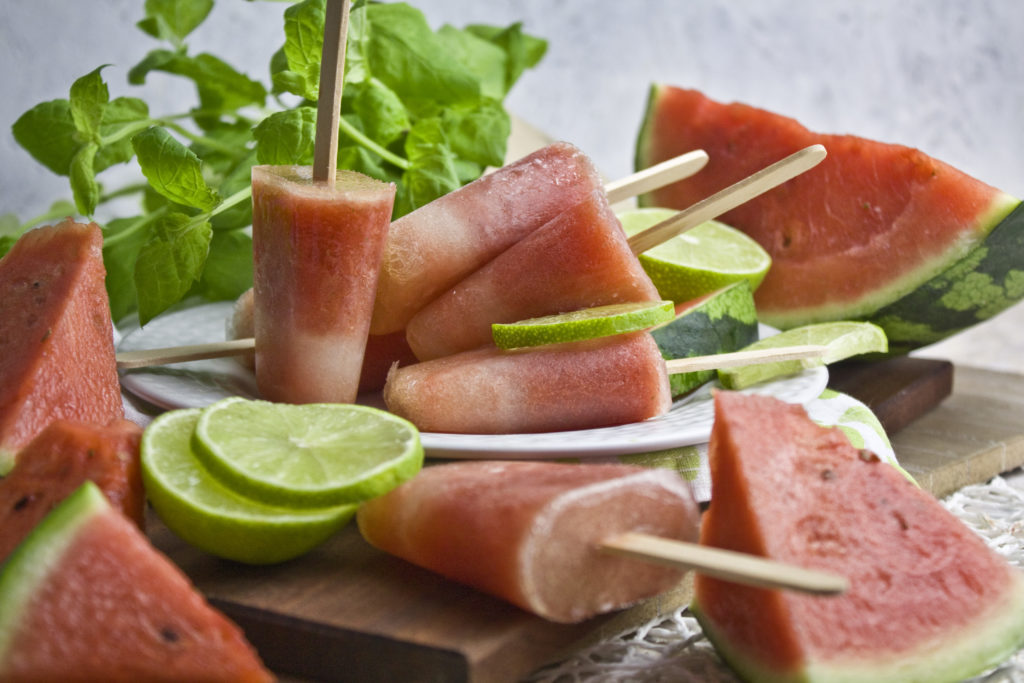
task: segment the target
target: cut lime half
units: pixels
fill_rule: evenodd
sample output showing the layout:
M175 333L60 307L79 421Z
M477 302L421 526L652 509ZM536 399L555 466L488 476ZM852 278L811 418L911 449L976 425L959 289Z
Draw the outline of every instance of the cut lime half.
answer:
M708 221L640 254L638 259L663 298L681 303L720 289L739 280L747 280L753 292L760 285L771 265L771 257L758 243L741 231L716 221ZM658 208L642 208L622 211L618 215L626 234L632 236L669 218L679 212L672 209Z
M224 558L250 564L278 563L304 554L321 543L350 520L356 509L355 504L319 509L298 509L267 505L238 494L216 480L197 459L192 448L192 437L200 415L200 409L169 411L157 417L144 432L141 445L141 465L147 496L154 509L168 528L185 541L208 553Z
M357 503L384 493L416 474L422 466L423 451L418 430L409 422L393 414L371 407L349 404L287 404L231 397L204 408L195 427L194 446L198 457L211 473L231 488L248 497L270 504L303 507L318 507Z
M497 323L492 325L492 332L495 343L500 348L509 349L583 340L642 330L670 321L674 315L674 306L672 301L622 303L589 308L560 314L539 317L508 324Z
M729 389L739 389L778 377L797 373L809 367L836 362L857 355L888 351L887 337L881 328L871 323L851 321L839 321L813 324L790 329L762 339L747 346L742 350L767 349L804 345L820 345L828 348L822 357L811 359L771 362L718 370L718 378L722 385Z

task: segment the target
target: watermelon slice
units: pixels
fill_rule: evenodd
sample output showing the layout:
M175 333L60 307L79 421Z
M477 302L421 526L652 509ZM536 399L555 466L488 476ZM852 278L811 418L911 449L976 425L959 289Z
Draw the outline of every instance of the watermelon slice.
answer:
M112 503L143 529L145 500L140 468L139 449L142 429L129 420L118 420L107 426L101 426L55 419L19 453L16 465L7 477L0 479L0 563L54 507L87 480L95 482Z
M709 447L713 499L701 525L701 543L750 553L848 576L852 589L835 598L743 587L698 575L692 607L710 640L735 670L749 680L794 681L958 681L986 670L1024 645L1024 574L1012 567L932 497L869 452L853 448L839 429L816 426L801 408L769 397L721 391L715 395L715 419Z
M112 507L95 485L88 481L49 514L0 569L0 680L207 681L273 681L238 628L204 600L177 567L154 549L136 527Z
M53 419L61 418L103 424L124 416L117 372L109 305L105 287L101 231L95 224L79 224L68 220L58 225L34 229L23 235L0 261L0 442L0 476L12 468L15 454Z
M770 253L773 265L755 295L761 321L784 329L814 322L863 319L881 324L890 340L890 351L904 351L936 341L1003 310L1024 295L1024 210L1017 199L917 150L846 135L813 133L795 120L743 104L715 102L696 91L655 84L651 91L637 146L636 165L640 169L698 147L707 151L711 159L699 174L641 197L640 204L682 209L765 166L813 143L823 143L829 155L819 166L726 214L720 219L752 236Z
M676 306L674 319L649 331L664 358L668 360L737 351L756 341L759 336L755 306L750 283L746 280L741 280L721 289ZM707 370L684 373L672 373L669 378L673 399L681 397L714 378L717 371Z

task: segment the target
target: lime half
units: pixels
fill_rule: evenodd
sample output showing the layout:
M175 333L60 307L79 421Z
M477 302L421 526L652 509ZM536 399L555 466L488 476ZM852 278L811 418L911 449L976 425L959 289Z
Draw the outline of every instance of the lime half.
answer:
M492 332L495 343L499 348L508 349L583 340L642 330L671 321L674 315L674 306L672 301L622 303L583 309L571 312L534 318L507 324L497 323L492 325Z
M267 505L247 498L225 487L206 470L196 457L191 446L194 428L199 419L200 409L172 411L158 416L145 430L141 445L141 466L148 499L166 526L180 538L206 552L224 558L250 564L277 563L302 555L321 543L350 520L357 508L353 504L321 509L297 509Z
M888 351L888 340L882 328L868 322L840 321L807 325L781 332L748 345L742 350L767 349L801 345L820 345L828 348L821 358L773 362L718 370L720 384L729 389L739 389L774 378L797 373L809 367L836 362L857 355Z
M758 243L741 231L716 221L708 221L640 254L639 261L657 288L661 296L677 303L685 302L721 288L742 279L749 283L752 291L756 290L764 278L771 264L771 257ZM623 211L618 216L627 235L634 235L675 215L677 210L661 208L642 208Z
M198 457L211 473L231 488L247 496L270 504L305 507L319 507L361 502L386 492L415 475L422 466L423 452L418 430L410 422L382 410L354 404L286 404L230 397L204 408L195 427L194 446Z

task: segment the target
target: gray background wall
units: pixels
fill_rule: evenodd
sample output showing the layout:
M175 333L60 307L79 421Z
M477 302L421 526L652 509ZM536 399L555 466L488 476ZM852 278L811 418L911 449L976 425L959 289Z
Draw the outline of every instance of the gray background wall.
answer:
M550 40L549 53L539 68L526 74L508 99L510 110L552 136L579 144L611 178L631 171L633 147L649 84L655 80L700 89L716 99L742 101L792 116L823 132L845 132L915 146L1013 194L1024 196L1024 2L1016 0L603 0L415 0L433 25L523 21L527 30ZM138 94L126 81L126 71L156 44L133 26L142 15L142 0L6 0L0 41L0 213L13 211L24 219L47 208L51 200L68 194L65 182L31 160L14 142L9 127L25 109L40 101L65 96L71 81L105 62L112 96ZM194 49L214 52L254 77L265 81L268 58L280 46L283 3L219 0L210 18L191 39ZM194 100L191 89L169 77L153 75L144 91L158 113L177 111ZM998 326L982 325L963 344L972 350L1017 324L1002 320ZM939 350L954 355L963 349L949 344ZM1004 318L1024 313L1016 309Z

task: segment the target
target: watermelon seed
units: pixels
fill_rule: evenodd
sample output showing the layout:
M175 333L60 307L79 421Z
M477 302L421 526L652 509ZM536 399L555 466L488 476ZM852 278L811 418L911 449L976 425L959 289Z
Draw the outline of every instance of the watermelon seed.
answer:
M857 453L860 459L865 462L881 462L878 456L872 452L866 449L862 449Z
M19 511L27 507L29 503L33 500L35 496L31 494L26 494L28 495L23 496L14 504L13 509L15 511Z
M164 641L170 643L177 642L180 637L176 630L171 627L166 626L160 629L160 635Z
M821 478L827 481L835 478L835 472L830 469L826 469L821 472Z
M905 531L909 529L909 525L908 523L901 513L897 512L892 513L897 520L902 531Z

